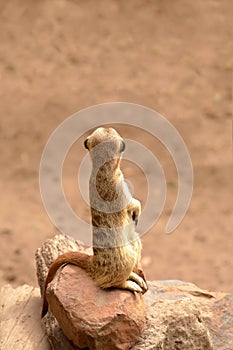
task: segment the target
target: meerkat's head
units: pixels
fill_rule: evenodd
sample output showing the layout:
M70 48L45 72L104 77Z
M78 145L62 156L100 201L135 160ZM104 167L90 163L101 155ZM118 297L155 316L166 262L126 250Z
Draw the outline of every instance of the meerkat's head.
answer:
M89 150L91 154L91 158L93 159L97 154L103 156L101 157L107 156L106 160L108 161L110 159L116 158L120 158L122 153L125 149L125 143L122 137L118 134L116 130L112 128L109 128L99 127L89 136L87 138L84 142L84 146ZM96 152L94 152L94 151L95 146L96 148Z

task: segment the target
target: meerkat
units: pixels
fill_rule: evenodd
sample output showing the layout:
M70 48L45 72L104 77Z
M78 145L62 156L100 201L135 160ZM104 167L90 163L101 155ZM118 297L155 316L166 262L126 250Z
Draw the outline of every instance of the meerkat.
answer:
M140 265L141 255L141 241L139 236L135 230L141 211L141 205L139 201L131 197L129 190L124 180L123 174L120 168L120 163L122 154L125 148L125 142L115 129L99 127L85 140L84 145L88 150L90 154L92 162L92 171L89 182L89 192L93 233L93 255L91 256L78 252L67 252L59 256L51 265L45 282L44 293L44 299L42 311L42 317L47 313L48 305L46 298L46 291L47 285L51 282L57 271L63 264L71 264L76 265L84 269L95 281L98 286L103 289L114 287L131 291L145 293L147 290L147 284L142 270Z

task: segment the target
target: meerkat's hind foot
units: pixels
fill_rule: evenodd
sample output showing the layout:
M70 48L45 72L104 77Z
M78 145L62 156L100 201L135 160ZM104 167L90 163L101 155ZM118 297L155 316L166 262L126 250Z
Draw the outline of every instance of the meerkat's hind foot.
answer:
M141 277L136 273L135 272L131 272L130 277L129 275L129 280L133 281L138 285L139 285L141 289L145 292L148 290L147 284L145 282L142 277Z
M134 292L138 292L142 293L143 291L141 287L135 282L131 280L126 280L128 281L125 281L122 285L118 286L119 288L127 290Z

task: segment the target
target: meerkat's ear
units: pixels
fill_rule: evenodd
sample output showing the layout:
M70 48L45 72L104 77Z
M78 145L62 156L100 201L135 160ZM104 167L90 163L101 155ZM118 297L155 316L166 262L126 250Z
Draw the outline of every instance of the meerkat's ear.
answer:
M84 142L84 144L85 148L89 150L88 145L88 137Z
M121 141L120 152L122 153L125 149L125 143L122 139Z

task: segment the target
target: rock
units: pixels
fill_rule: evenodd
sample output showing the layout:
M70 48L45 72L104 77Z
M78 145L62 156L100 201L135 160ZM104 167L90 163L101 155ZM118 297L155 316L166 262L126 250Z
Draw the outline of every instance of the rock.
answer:
M139 342L132 350L140 350L144 349L155 350L187 350L206 350L210 349L217 350L228 350L233 349L233 295L219 292L209 292L201 289L193 284L180 281L154 281L148 283L149 291L144 295L144 299L147 309L147 326Z
M83 246L82 242L74 241L72 238L62 234L58 234L51 238L46 240L41 247L37 249L35 256L36 260L36 266L38 283L40 287L41 294L42 296L45 280L47 275L48 269L52 262L61 254L67 251L80 251L91 255L92 251L91 248L87 248ZM42 319L42 323L44 330L53 349L57 350L61 349L72 350L80 350L72 344L64 334L56 319L52 313L48 312L46 316ZM39 313L41 313L41 309L40 307Z
M218 298L213 304L211 309L212 313L206 317L205 321L210 331L214 346L214 349L222 350L229 349L233 349L233 294L228 294L222 295L218 292Z
M47 338L41 326L39 311L41 303L39 289L27 285L21 286L15 289L8 285L1 287L0 294L1 307L0 318L0 350L7 350L13 349L22 350L49 350L50 348Z
M147 306L147 327L141 338L139 343L135 346L134 350L140 350L144 348L150 350L158 350L162 349L167 350L211 350L213 349L209 331L203 319L203 315L201 311L197 306L194 300L190 297L179 291L180 284L174 284L172 294L168 280L163 282L149 282L149 292L147 296L145 295L144 299Z
M95 283L83 270L73 266L65 266L65 273L59 273L59 283L56 283L56 277L48 290L48 299L52 313L50 311L43 321L45 329L48 334L50 342L54 345L58 346L57 339L62 337L59 331L58 321L65 334L78 347L83 347L88 346L92 349L109 349L109 345L113 349L129 349L136 341L142 332L143 326L145 322L145 307L141 295L135 295L131 292L119 290L104 291L97 287ZM66 251L71 250L76 250L90 254L92 253L91 249L84 248L81 242L75 242L67 237L62 235L58 235L53 238L48 240L36 251L37 275L39 284L42 291L49 266L56 257ZM74 300L77 306L79 296L82 297L80 304L76 309L78 316L80 317L80 310L85 311L79 323L87 328L81 328L77 331L77 322L78 318L74 317L70 320L66 318L68 310L73 310ZM67 304L63 304L63 297L69 295L73 290L76 285L75 293L75 297L67 300ZM95 319L96 329L89 326L94 323L90 316L99 317L105 309L104 318ZM69 341L64 346L64 339L61 339L60 344L67 348L72 345ZM84 303L88 296L89 303ZM84 334L86 330L93 332ZM62 299L62 304L56 303ZM108 306L104 300L108 300ZM90 317L85 320L86 315ZM64 276L64 286L62 285ZM55 284L55 288L51 287Z
M228 350L233 349L233 295L219 292L209 292L201 289L193 284L179 281L154 281L149 283L149 291L142 296L146 305L146 327L139 340L139 342L131 350L142 350L146 349L153 350L207 350L211 349L216 350ZM37 270L41 289L42 288L48 267L53 260L60 254L69 250L80 250L90 253L90 250L86 250L79 244L70 240L62 235L57 235L55 238L45 242L41 249L37 253ZM44 325L47 336L54 349L80 350L64 334L57 321L50 311L42 321ZM48 293L54 300L50 300L51 305L57 300L55 279L49 287ZM73 284L73 291L71 295L74 301L73 308L77 311L75 296L77 281L69 282ZM105 291L106 295L102 301L104 304L113 291ZM67 270L59 271L56 278L58 282L60 274L66 274ZM69 272L74 273L75 267L67 266ZM41 311L37 309L34 314L38 315ZM110 345L107 349L112 349Z
M37 277L38 283L40 287L41 293L43 293L44 283L47 275L48 269L51 264L57 257L65 252L70 251L79 251L91 255L93 249L84 247L83 243L75 240L65 235L61 234L57 234L52 238L46 240L40 248L38 248L35 254L36 263Z
M76 266L66 265L57 275L49 286L47 296L50 308L67 337L77 346L81 348L89 347L92 350L126 350L131 348L136 342L140 336L144 327L145 321L145 306L141 294L135 294L130 292L117 289L107 290L101 290L91 278L87 275L85 271Z

